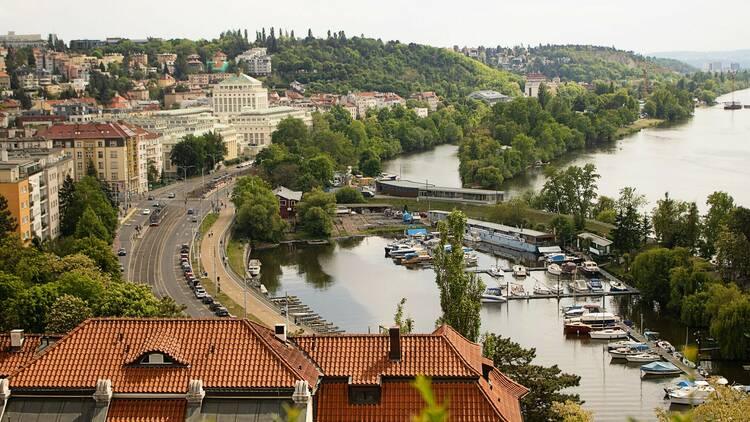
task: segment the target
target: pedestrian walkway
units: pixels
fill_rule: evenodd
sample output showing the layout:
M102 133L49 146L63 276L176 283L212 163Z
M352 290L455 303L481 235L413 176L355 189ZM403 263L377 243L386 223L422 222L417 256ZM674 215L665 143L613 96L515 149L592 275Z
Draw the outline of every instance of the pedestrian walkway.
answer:
M226 208L222 208L218 218L209 231L213 232L211 236L204 234L201 241L200 254L201 264L211 280L216 284L216 276L220 277L220 290L241 307L245 306L245 292L241 284L234 280L225 267L224 250L220 242L225 238L224 233L230 229L234 213L234 206L230 202ZM252 315L262 323L270 327L280 323L288 324L288 332L296 331L301 328L288 321L277 310L256 295L261 294L248 287L246 297L248 315Z

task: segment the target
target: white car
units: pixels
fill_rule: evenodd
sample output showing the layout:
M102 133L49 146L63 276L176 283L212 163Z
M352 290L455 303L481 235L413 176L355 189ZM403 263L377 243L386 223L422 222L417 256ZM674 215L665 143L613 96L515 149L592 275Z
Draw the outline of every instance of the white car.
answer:
M145 215L149 215L151 212L151 210L147 208L145 208L144 210L143 208L142 214Z
M204 289L200 288L201 289L196 289L194 293L196 298L199 299L206 297L206 292Z

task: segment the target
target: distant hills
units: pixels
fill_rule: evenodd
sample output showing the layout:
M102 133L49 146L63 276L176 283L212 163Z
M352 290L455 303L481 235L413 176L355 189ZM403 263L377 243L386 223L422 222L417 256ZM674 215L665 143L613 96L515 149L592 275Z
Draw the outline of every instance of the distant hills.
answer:
M707 63L714 62L722 62L725 67L728 67L729 63L735 62L740 64L742 69L750 69L750 49L742 49L744 50L722 51L679 51L657 52L649 54L655 57L679 60L699 69L703 69Z

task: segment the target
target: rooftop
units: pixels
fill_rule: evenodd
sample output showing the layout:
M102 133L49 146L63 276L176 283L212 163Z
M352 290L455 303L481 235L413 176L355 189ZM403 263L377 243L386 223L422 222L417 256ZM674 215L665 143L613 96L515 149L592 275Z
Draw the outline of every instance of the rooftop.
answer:
M286 199L292 199L290 200L300 201L302 198L303 191L294 191L283 186L279 186L272 192L276 195Z
M127 138L135 136L135 132L128 126L120 123L109 122L107 123L64 124L55 124L39 131L39 135L55 140L98 139L118 139Z
M509 233L514 233L537 237L542 237L551 236L551 234L535 230L505 225L473 219L467 219L467 225L480 226L499 231ZM430 210L429 212L435 214L439 214L446 215L451 213L447 211L435 210Z
M594 243L601 246L608 246L613 244L612 241L596 234L587 232L585 232L578 234L578 238L591 240Z
M245 74L240 73L231 76L225 79L219 83L219 86L236 85L248 85L261 86L262 84L260 81Z
M378 183L379 183L391 186L409 188L417 188L430 191L456 192L478 194L495 194L502 193L504 191L467 188L440 187L426 182L418 182L401 179L403 180L379 180Z

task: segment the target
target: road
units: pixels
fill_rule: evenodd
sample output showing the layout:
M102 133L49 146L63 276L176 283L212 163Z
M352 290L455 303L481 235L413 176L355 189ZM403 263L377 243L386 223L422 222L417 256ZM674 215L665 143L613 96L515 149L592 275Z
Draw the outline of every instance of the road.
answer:
M186 306L185 312L191 317L206 317L214 315L208 307L195 298L192 291L184 281L179 264L179 250L182 243L189 244L205 214L210 210L210 200L189 197L189 193L201 187L202 183L201 177L197 177L149 192L156 199L150 202L145 196L132 204L136 212L131 211L122 223L114 244L114 249L125 248L128 254L119 259L124 268L124 277L129 281L148 283L158 297L171 297L178 303ZM163 216L159 226L148 226L149 216L141 213L146 208L153 210L154 201L161 203ZM190 207L194 210L196 223L186 212ZM167 197L170 192L175 194L175 198L171 199ZM139 234L136 230L136 226L143 227ZM228 173L237 173L234 168ZM226 174L226 170L215 174Z

